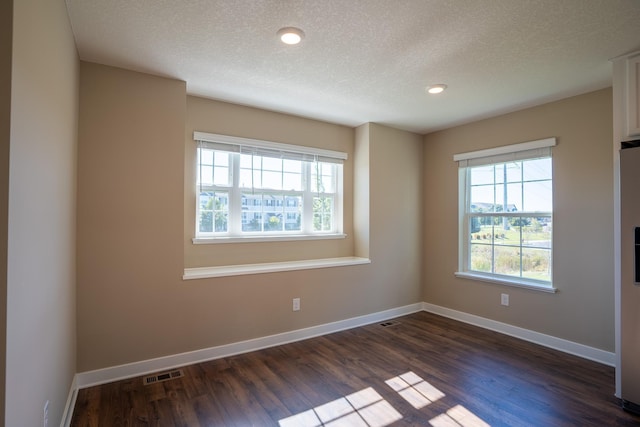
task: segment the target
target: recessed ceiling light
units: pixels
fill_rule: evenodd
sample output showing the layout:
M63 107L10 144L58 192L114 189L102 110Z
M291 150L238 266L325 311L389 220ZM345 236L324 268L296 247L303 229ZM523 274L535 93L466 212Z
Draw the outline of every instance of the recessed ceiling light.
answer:
M435 85L431 85L426 88L426 91L431 94L438 94L442 92L447 88L447 84L433 84Z
M283 43L291 45L298 44L304 37L304 33L301 29L293 27L286 27L280 29L277 33L278 36Z

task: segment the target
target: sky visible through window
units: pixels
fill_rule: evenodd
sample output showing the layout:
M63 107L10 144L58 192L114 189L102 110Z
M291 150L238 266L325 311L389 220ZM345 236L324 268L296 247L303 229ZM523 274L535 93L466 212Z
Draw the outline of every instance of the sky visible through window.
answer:
M471 190L470 204L481 207L474 211L493 211L489 206L495 207L496 211L504 211L505 206L517 212L552 212L552 165L551 158L529 160L476 167L470 168Z

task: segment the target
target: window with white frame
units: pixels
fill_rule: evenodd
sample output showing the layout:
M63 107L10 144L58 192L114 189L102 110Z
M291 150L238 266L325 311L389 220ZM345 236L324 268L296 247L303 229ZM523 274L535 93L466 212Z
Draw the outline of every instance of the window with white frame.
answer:
M196 221L196 239L261 238L314 237L342 235L342 176L343 162L347 157L346 153L266 141L195 132L194 137L198 144L197 151L196 190L197 198Z
M494 281L501 283L552 289L553 183L551 147L555 145L555 137L541 140L456 155L453 159L459 163L459 216L460 258L458 275Z

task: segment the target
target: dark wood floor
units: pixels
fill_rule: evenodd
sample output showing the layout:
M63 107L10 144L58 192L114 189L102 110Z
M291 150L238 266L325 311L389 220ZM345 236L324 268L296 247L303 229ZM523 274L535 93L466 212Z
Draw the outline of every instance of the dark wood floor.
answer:
M148 385L139 378L79 390L71 426L303 426L307 425L392 426L625 426L640 425L640 418L623 411L614 395L614 369L603 365L428 313L422 312L398 318L392 326L371 325L304 341L185 367L183 377Z

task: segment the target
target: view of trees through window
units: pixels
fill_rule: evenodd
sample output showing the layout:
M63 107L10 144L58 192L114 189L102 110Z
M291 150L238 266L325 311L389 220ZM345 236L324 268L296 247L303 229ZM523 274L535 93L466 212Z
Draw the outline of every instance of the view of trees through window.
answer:
M466 214L468 230L469 270L479 272L524 278L547 282L551 282L552 246L552 170L550 157L472 167L467 168L468 195L466 207Z

